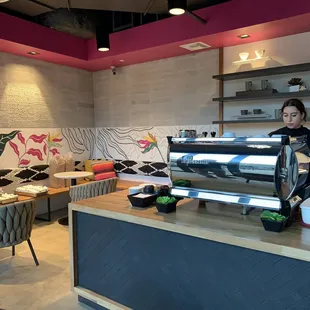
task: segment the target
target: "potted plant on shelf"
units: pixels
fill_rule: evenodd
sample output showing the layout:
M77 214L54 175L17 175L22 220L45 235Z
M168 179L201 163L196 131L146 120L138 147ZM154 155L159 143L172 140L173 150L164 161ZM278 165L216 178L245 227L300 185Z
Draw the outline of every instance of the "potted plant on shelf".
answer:
M286 225L288 218L276 212L271 212L266 210L261 213L261 220L266 231L280 232L283 230Z
M292 78L288 81L289 91L290 92L298 92L300 89L301 85L303 85L303 82L301 78Z
M169 196L159 196L156 200L156 205L158 212L164 213L168 213L175 212L176 210L176 205L178 201L175 197Z
M174 180L173 183L174 186L183 187L191 187L191 182L190 180L182 179L176 179L178 180Z

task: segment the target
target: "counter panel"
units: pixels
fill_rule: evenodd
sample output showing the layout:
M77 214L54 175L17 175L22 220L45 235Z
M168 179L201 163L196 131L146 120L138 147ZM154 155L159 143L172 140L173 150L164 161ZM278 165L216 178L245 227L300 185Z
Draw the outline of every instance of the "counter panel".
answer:
M310 309L310 267L308 262L199 238L165 230L75 211L75 217L77 285L92 291L135 310L168 309L191 309L226 310L235 309L280 310L287 309L291 310Z

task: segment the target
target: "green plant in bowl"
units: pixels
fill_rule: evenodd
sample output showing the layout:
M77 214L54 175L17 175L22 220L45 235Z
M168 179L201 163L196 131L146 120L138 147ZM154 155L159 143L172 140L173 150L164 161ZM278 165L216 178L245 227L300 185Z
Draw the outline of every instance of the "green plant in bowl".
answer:
M286 217L276 212L273 212L265 210L265 211L262 212L260 216L262 220L267 220L271 221L282 222L286 220Z
M190 180L182 179L176 179L178 180L174 180L173 183L174 186L185 187L191 187L191 182Z
M175 212L176 210L176 206L178 201L175 197L167 196L159 196L156 200L156 207L159 212L164 213L168 213Z
M161 204L169 204L177 202L177 199L175 197L165 196L160 196L156 199L156 203Z

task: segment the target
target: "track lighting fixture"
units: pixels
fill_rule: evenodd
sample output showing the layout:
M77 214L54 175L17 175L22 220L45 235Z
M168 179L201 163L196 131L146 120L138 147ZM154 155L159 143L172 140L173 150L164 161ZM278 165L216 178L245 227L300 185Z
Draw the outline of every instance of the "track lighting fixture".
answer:
M181 15L185 13L187 8L187 0L168 0L168 9L170 14L175 15Z
M110 46L109 33L102 27L97 27L96 29L96 33L97 49L98 51L105 52L110 50Z

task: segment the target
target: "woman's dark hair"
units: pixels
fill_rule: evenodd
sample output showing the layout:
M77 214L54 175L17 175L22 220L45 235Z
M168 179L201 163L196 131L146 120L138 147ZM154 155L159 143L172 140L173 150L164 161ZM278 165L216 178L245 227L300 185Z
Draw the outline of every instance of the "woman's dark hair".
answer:
M281 109L282 114L284 110L287 107L296 107L302 115L303 113L304 115L303 120L306 121L307 117L307 113L304 105L302 101L298 99L290 99L286 101L285 101Z

